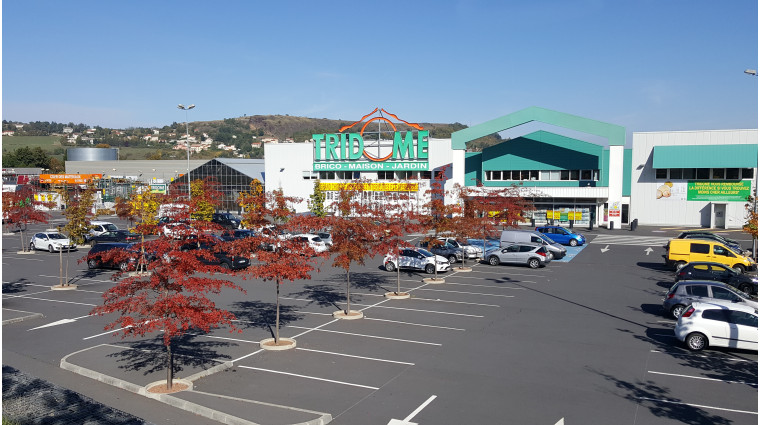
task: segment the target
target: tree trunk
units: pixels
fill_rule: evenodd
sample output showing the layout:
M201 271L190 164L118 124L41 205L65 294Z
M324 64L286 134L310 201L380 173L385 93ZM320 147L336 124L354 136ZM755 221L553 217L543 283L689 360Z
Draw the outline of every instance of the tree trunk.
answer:
M346 270L347 276L347 309L345 312L346 315L348 315L350 311L350 270L348 269Z
M276 346L279 342L279 336L280 314L280 288L281 280L277 279L276 283L277 287L276 306L276 321L275 342Z
M169 391L172 387L173 375L173 354L171 350L171 344L166 345L167 351L167 377L166 386Z
M400 259L400 246L397 246L396 251L397 265L396 269L397 273L397 289L396 294L397 296L400 292L400 265L399 267Z
M21 242L22 252L26 252L26 245L24 239L24 234L23 230L20 229L19 234L20 234Z
M66 282L64 281L63 266L62 249L63 248L59 249L59 284L60 286L64 286Z
M466 254L464 246L462 248L462 266L460 267L466 267Z

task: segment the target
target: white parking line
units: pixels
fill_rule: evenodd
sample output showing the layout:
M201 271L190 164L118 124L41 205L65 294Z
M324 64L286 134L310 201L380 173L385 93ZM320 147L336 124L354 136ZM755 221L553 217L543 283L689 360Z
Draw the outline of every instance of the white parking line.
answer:
M94 307L97 306L96 304L82 303L67 301L58 300L42 299L44 298L28 297L25 296L21 298L28 299L39 300L53 302L57 302L71 304L83 305L90 306Z
M346 357L383 362L391 363L408 365L412 366L414 363L390 360L368 357L353 355L342 353L332 352L312 349L308 349L299 347L296 347L296 350L312 352Z
M723 408L711 406L702 405L690 403L686 403L677 401L660 399L656 399L643 397L639 397L636 399L664 403L683 405L694 407L724 411L757 415L759 412L748 411L733 409Z
M544 277L544 275L542 274L529 274L517 273L495 272L490 272L478 270L477 271L473 270L473 273L493 274L497 274L506 278L513 276L517 276L540 277ZM553 271L549 270L545 270L544 273L550 273Z
M713 356L694 354L695 358L696 357L725 361L746 362L752 362L756 364L757 360L753 360L742 358L728 357L718 356L720 355ZM657 350L650 350L650 352L657 353L665 353L665 351Z
M292 373L273 370L253 367L249 366L239 365L238 367L272 373L298 377L308 379L316 380L338 384L363 388L374 390L378 390L380 388L375 387L334 380Z
M382 322L398 323L407 325L418 326L436 328L450 330L465 331L465 329L449 327L434 325L421 324L408 322L392 320L375 318L370 318L366 317L362 320L384 321Z
M386 340L419 344L426 345L442 346L442 344L422 341L410 340L395 338L377 336L339 331L313 328L304 327L289 325L285 327L290 328L324 332L340 334L353 336L357 336L369 338Z
M669 373L653 371L648 371L648 373L663 375L668 376L681 377L685 378L696 379L734 384L741 384L753 386L757 386L757 383L738 381L733 381L702 377L698 376L686 375Z
M102 280L86 278L77 278L76 276L71 276L70 278L72 281L76 280L77 282L82 281L86 281L102 283L117 283L116 281L110 280ZM40 277L51 278L60 279L60 276L41 275L37 275ZM80 286L82 284L76 283Z
M383 308L392 309L412 311L431 313L438 314L444 314L451 315L469 317L482 318L485 316L477 315L472 315L466 314L445 312L428 310L396 307L378 305L376 304L370 305L352 302L351 304L355 306ZM285 297L281 297L281 299L300 301L312 302L313 300L309 299L305 299Z
M479 303L464 302L460 301L455 301L436 299L427 298L413 297L414 300L422 301L426 301L446 303L462 304L467 305L472 305L484 307L494 307L499 308L499 305Z
M14 257L14 261L17 260L34 261L40 262L44 262L47 260L36 259L26 258L19 256L21 257L15 258Z
M446 282L449 285L468 286L488 288L507 289L522 290L526 290L526 288L513 287L509 286L486 285L460 283L458 283ZM537 283L534 281L520 281L520 283Z
M477 295L491 297L508 297L510 298L515 296L513 295L490 294L473 292L457 291L450 290L434 289L422 288L418 291L431 291L442 292L462 294L471 295Z
M49 289L49 290L26 294L15 295L7 294L3 294L3 299L18 298L26 297L27 296L36 295L44 293L52 292L52 289Z

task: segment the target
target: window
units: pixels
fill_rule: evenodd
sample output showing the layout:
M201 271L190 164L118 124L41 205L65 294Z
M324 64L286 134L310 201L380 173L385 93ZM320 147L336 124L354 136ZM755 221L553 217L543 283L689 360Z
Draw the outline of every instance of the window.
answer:
M511 173L511 180L515 180L517 181L521 179L521 172L518 170L512 170Z
M725 178L731 180L738 180L740 175L740 170L737 168L727 168L726 170L726 174Z
M560 173L560 180L570 180L570 171L568 170L561 170Z
M310 179L316 179L318 178L318 174L317 172L309 171L302 171L303 179L307 180Z
M519 252L520 248L520 246L518 245L512 245L507 248L507 252Z
M705 310L702 314L703 319L716 321L727 322L729 321L728 312L727 310L711 309L709 310Z
M668 170L666 169L656 169L655 172L655 178L658 179L667 179Z
M430 171L421 171L420 174L420 179L424 180L428 180L432 179L432 172Z
M592 176L592 171L590 170L582 170L581 173L581 180L591 180Z
M490 171L491 175L491 180L502 180L502 172L500 171Z
M715 286L712 287L713 298L718 299L732 301L737 300L741 299L736 295L727 289Z
M546 170L542 170L541 172L540 170L540 180L550 180L550 171Z
M706 254L710 253L710 246L707 244L695 243L691 243L690 250L691 253Z
M538 180L539 176L539 174L538 170L530 170L529 172L530 176L530 180Z
M712 169L712 179L724 179L725 177L725 169L719 168L714 168L716 169Z
M533 246L523 245L525 246L520 246L520 252L531 252L535 249Z
M321 171L323 172L319 172L319 178L322 180L334 180L336 177L336 173L333 171Z
M673 168L675 169L670 169L670 179L681 179L683 174L682 169L678 168Z
M570 180L574 180L575 181L579 180L579 170L570 170Z
M527 170L523 170L521 171L520 172L520 180L529 180L530 178L530 172Z
M710 169L708 168L698 168L697 171L697 179L703 179L701 180L709 179L710 177Z
M338 179L349 180L353 179L353 172L349 171L338 171L337 173L336 171L336 176Z
M687 285L685 289L686 289L687 294L700 297L708 297L708 293L707 286L705 285Z
M560 171L558 170L551 170L550 172L551 176L550 180L560 180Z
M757 328L758 320L757 316L753 314L746 312L732 310L728 312L729 314L729 322L735 324Z
M378 180L393 180L394 176L394 172L392 171L378 171Z
M716 255L725 256L733 256L728 251L728 250L721 246L717 245L715 245L713 249L713 253Z
M741 174L742 179L749 179L754 178L754 169L750 168L744 168L746 169L742 169Z
M687 169L683 169L683 179L694 179L696 175L696 170L692 168L685 168Z

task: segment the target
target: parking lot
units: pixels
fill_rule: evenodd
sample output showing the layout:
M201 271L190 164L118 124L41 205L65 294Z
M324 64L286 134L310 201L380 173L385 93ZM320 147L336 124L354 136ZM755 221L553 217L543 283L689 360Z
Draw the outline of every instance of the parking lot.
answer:
M582 231L591 242L541 269L503 265L471 264L472 272L445 272L443 285L423 283L424 274L401 272L401 289L412 294L411 300L390 300L383 293L396 289L396 274L383 271L380 256L352 269L351 308L364 312L364 320L334 320L332 312L345 306L345 273L325 262L310 280L284 284L281 289L281 337L295 338L298 348L277 352L260 350L258 341L273 336L275 284L234 278L248 293L225 292L214 301L236 314L239 333L220 328L206 335L192 334L175 343L177 378L192 378L194 389L162 397L164 402L133 393L147 384L165 379L164 350L160 336L123 340L103 330L108 318L87 316L112 284L109 270L91 270L75 261L86 253L86 248L71 254L68 269L70 279L79 286L75 291L51 291L50 286L59 283L59 255L40 251L30 255L19 254L19 235L3 235L3 363L59 384L154 423L215 424L203 414L225 423L288 424L292 423L387 424L394 420L423 424L503 423L526 424L701 424L756 424L758 420L757 352L711 349L698 353L689 352L673 337L674 322L661 313L662 295L672 285L673 271L663 268L662 243L679 230L638 227L637 231ZM731 237L747 241L739 232Z

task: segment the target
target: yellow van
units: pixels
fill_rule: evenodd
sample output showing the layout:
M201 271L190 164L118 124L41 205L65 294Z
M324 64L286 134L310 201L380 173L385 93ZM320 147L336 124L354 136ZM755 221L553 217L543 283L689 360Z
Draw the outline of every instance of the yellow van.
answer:
M695 261L707 261L720 263L732 268L738 272L742 272L755 269L756 265L754 261L750 258L737 253L728 248L723 244L719 242L708 240L686 239L672 239L666 247L667 251L665 257L666 265L673 267L678 270L686 264Z

